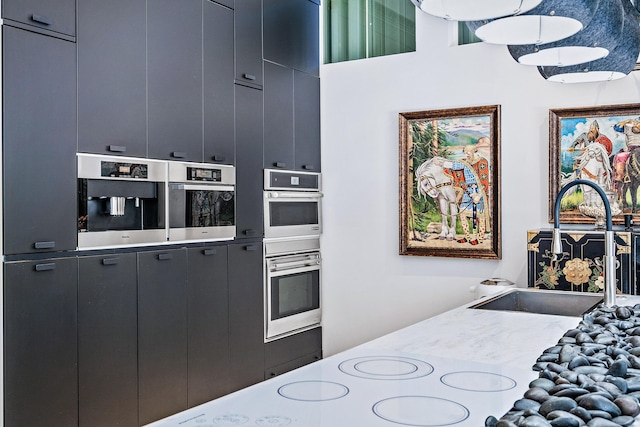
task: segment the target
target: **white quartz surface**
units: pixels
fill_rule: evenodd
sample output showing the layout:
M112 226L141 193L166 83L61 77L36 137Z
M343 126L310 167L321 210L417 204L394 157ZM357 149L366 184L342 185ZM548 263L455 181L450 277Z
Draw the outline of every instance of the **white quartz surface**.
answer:
M287 426L298 427L389 427L405 425L424 426L450 425L464 427L480 427L488 415L501 417L528 388L528 383L538 375L530 368L546 348L553 346L566 331L578 325L581 318L512 312L468 309L468 304L309 365L153 423L149 427ZM640 297L618 297L617 305L632 305L640 302Z

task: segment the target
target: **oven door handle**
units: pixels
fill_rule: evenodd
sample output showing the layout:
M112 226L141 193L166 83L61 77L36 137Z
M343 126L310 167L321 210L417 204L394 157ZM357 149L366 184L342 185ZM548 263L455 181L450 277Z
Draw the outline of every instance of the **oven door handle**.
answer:
M317 268L321 265L321 258L310 258L310 259L291 261L283 261L279 262L277 261L273 261L269 262L269 270L272 272L289 271L287 270L299 269L308 267Z
M173 190L198 191L216 191L233 192L235 187L231 186L225 186L206 184L189 184L171 183L169 187Z
M319 192L302 192L304 191L296 192L284 192L268 191L265 196L270 199L319 199L323 197L323 193Z

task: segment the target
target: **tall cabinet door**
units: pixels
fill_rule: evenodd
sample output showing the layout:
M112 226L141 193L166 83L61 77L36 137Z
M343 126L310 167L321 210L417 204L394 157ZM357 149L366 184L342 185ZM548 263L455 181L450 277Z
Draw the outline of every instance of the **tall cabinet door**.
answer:
M203 120L202 67L202 0L154 0L148 2L147 13L148 116L148 157L160 159L174 159L190 161L202 161L203 134L202 127Z
M294 97L293 70L265 61L264 68L264 168L272 168L293 169L294 165Z
M78 321L79 397L79 427L91 427L134 426L138 423L137 386L137 304L136 253L121 253L120 254L85 257L79 258Z
M263 61L262 16L262 0L237 0L235 3L235 76L236 82L251 85L257 87L261 87L263 83L263 78L262 65Z
M229 347L228 314L227 246L214 246L216 247L193 248L188 250L188 356L189 382L188 403L190 407L203 403L226 394L228 390Z
M250 88L240 85L236 85L236 139L237 153L236 168L237 172L236 181L236 226L238 238L261 238L263 234L263 118L263 91Z
M173 250L144 252L138 253L138 344L139 396L139 424L143 425L183 410L187 408L187 305L186 272L187 264L186 249L171 249Z
M46 0L2 0L2 17L6 19L26 24L36 28L63 34L70 36L75 36L76 32L76 5L75 0L58 0L54 1Z
M234 21L234 11L209 1L203 1L203 27L204 35L203 39L204 79L204 162L210 162L228 164L234 164L235 158L234 106Z
M77 295L78 271L76 258L63 258L28 262L12 262L4 264L4 427L19 427L43 425L54 427L78 426L77 322Z
M295 159L294 170L302 170L320 172L321 168L320 110L320 79L313 75L298 71L294 71L294 127Z
M264 311L263 292L262 243L236 244L229 245L229 352L231 364L229 371L231 392L264 380Z
M147 153L146 112L146 0L78 0L78 152L120 154L130 156L145 157Z
M4 254L11 254L75 249L77 244L76 185L76 47L74 43L2 25L3 85L3 198Z

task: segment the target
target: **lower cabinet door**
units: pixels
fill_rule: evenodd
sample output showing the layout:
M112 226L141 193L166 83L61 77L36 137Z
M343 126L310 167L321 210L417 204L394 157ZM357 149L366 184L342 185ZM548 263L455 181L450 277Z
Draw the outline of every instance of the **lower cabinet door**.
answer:
M79 427L137 426L138 421L137 348L137 300L136 253L122 253L113 255L84 257L79 258L78 319L79 401Z
M187 307L186 274L187 262L186 249L170 249L172 250L142 252L138 253L138 314L139 424L144 425L180 411L187 409Z
M231 390L234 391L261 381L264 377L264 317L262 259L262 243L236 244L229 245L229 326L230 366L229 373Z
M227 267L227 245L211 247L193 248L188 250L188 374L189 383L188 406L192 407L228 393L229 348L228 341L229 337Z
M70 427L78 425L77 327L77 301L78 270L76 257L4 263L4 427L44 426L51 427Z

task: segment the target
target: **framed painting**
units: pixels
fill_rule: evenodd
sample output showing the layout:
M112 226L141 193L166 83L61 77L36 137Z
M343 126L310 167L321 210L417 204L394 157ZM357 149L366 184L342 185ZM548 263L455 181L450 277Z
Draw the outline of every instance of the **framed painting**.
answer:
M471 258L501 259L500 144L500 105L399 113L400 233L400 255L408 255Z
M588 180L598 185L605 193L610 203L614 224L625 224L625 214L628 221L640 221L638 189L640 185L640 125L640 104L628 104L578 108L552 109L549 113L549 156L550 160L549 175L549 222L554 222L554 208L558 194L563 186L576 179ZM568 190L560 203L560 223L591 223L602 224L604 211L603 204L597 192L588 186L576 185Z

